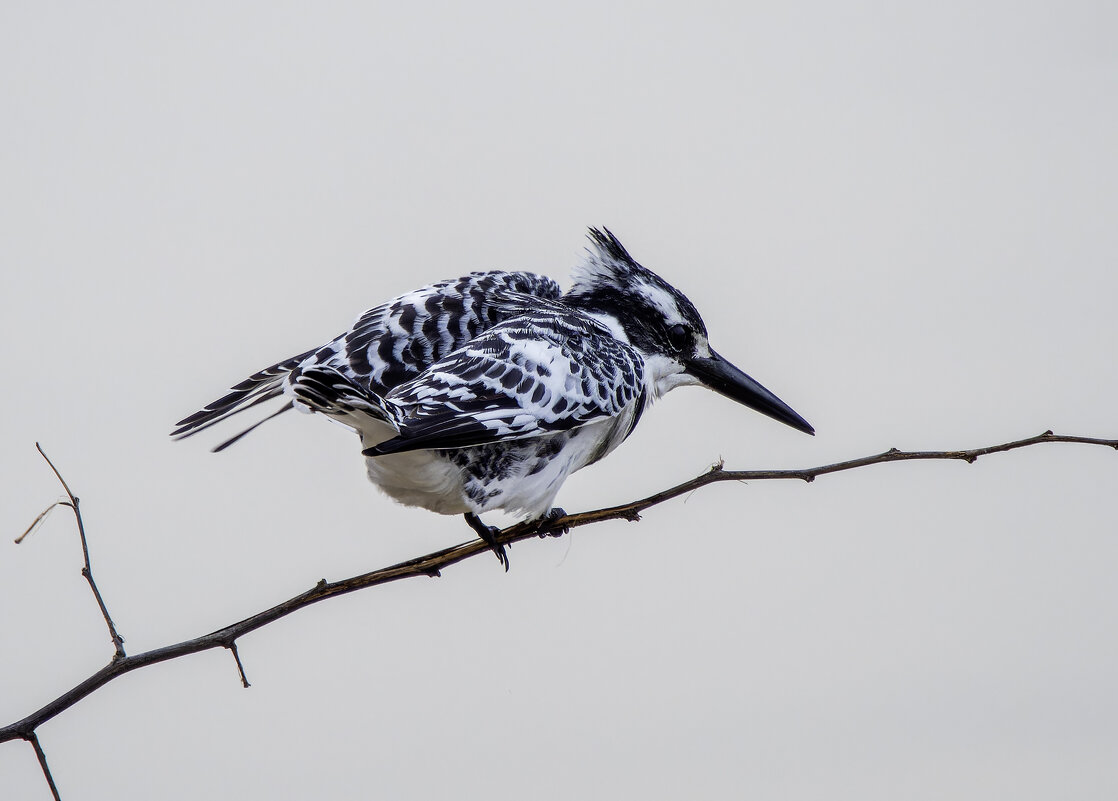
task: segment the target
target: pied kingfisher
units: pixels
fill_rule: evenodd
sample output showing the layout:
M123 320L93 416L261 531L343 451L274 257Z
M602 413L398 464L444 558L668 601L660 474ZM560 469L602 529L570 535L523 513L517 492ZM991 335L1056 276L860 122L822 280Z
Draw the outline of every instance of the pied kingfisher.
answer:
M538 520L563 514L551 505L568 475L603 458L629 436L648 405L677 386L700 384L801 431L813 435L814 429L784 402L711 349L701 315L683 294L634 260L610 230L590 229L591 250L573 272L571 289L564 293L553 279L526 272L479 272L426 286L364 312L350 329L327 344L270 366L233 387L231 392L178 423L171 436L185 438L264 401L285 397L282 407L214 449L219 452L267 420L291 408L324 414L357 432L370 480L396 501L444 514L462 514L508 569L507 555L477 515L498 509Z

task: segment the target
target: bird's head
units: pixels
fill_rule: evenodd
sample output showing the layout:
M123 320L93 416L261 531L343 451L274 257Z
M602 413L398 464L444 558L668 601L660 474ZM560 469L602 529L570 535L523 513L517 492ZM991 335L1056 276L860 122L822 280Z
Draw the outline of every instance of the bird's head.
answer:
M655 398L678 386L699 384L714 390L748 407L806 433L815 434L812 426L786 404L755 380L714 351L709 345L706 327L696 308L688 298L657 275L635 261L611 232L605 228L589 230L593 248L572 273L573 285L563 299L602 321L637 350L645 360L650 390Z

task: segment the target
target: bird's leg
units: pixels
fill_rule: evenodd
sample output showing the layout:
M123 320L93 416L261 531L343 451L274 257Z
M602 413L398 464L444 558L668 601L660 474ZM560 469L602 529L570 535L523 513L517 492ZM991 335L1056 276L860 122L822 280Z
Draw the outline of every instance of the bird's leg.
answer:
M509 561L505 547L497 540L496 536L501 529L487 525L474 513L466 513L464 516L467 523L492 550L504 567L506 572L509 570Z
M554 507L538 520L539 530L538 536L542 538L546 536L559 537L569 533L569 527L565 526L558 529L548 530L548 526L561 518L567 516L565 510L559 507Z

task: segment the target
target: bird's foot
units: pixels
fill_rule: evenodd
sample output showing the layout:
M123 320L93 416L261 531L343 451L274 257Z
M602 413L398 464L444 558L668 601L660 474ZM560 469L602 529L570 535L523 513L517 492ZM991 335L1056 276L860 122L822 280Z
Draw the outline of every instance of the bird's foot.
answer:
M539 531L538 535L541 539L547 536L556 537L560 537L568 533L570 529L566 525L559 528L549 528L555 521L566 516L565 510L559 507L556 507L551 509L538 520Z
M504 567L505 571L509 571L509 560L505 546L498 541L496 535L501 531L497 527L486 525L475 513L466 513L464 516L467 523L490 548Z

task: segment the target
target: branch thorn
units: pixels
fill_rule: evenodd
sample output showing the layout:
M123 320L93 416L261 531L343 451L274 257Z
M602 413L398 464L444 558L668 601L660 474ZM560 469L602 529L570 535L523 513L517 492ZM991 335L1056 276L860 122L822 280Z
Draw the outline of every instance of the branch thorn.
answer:
M234 657L242 685L246 689L251 686L246 676L239 654L236 642L236 640L232 640L225 646L231 652Z

